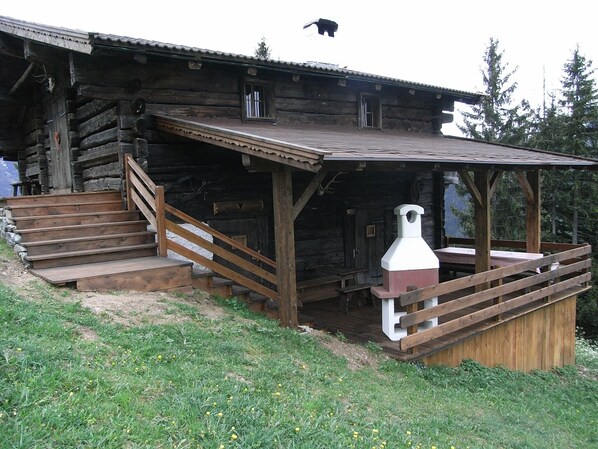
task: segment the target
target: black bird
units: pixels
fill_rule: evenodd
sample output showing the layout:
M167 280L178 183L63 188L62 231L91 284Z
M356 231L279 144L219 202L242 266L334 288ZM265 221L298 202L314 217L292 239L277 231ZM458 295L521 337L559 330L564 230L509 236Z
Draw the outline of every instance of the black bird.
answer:
M317 25L319 34L324 36L324 33L327 33L329 37L334 37L334 33L338 30L338 24L334 21L320 18L316 21L308 22L303 28L305 29L312 25Z

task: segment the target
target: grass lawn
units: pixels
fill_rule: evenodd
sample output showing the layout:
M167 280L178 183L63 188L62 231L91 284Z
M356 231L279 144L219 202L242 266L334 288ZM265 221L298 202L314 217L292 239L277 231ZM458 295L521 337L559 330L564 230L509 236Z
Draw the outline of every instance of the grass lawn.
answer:
M569 367L551 372L519 373L500 368L487 369L474 362L465 362L459 369L427 368L386 359L372 343L367 350L373 362L356 369L343 358L327 350L319 337L279 328L274 322L249 312L237 301L222 303L224 313L208 316L201 312L207 300L166 294L162 300L177 319L160 324L142 322L128 326L82 306L75 293L34 281L21 288L0 284L0 448L389 448L598 448L598 349L585 343L582 351L584 367Z

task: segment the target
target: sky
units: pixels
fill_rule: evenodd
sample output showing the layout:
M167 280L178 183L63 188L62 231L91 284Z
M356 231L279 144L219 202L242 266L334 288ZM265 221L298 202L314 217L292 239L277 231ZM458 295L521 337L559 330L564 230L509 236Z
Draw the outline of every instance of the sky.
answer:
M595 24L598 7L588 0L545 1L525 0L504 0L500 2L460 0L394 1L370 0L365 2L328 0L276 1L219 0L119 1L21 0L2 3L0 15L51 25L95 32L109 33L252 56L260 40L265 37L273 58L296 62L316 61L332 63L354 70L443 87L475 92L483 90L481 72L484 52L491 37L499 40L508 68L517 70L511 79L519 83L515 95L517 101L526 98L534 108L542 105L544 79L547 93L559 89L563 66L578 44L582 55L598 64L598 29ZM338 22L338 31L334 38L318 35L315 25L303 30L304 25L320 17ZM443 127L444 134L460 135L453 123Z

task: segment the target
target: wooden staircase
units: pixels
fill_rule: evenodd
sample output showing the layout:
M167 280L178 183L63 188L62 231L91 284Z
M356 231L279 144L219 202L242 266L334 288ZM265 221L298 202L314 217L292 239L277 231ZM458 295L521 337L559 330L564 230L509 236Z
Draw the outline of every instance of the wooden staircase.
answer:
M191 263L157 256L156 233L147 230L147 221L136 210L124 211L120 191L69 194L60 194L6 198L7 214L16 226L16 233L21 235L21 244L27 251L26 260L32 264L32 273L56 285L74 284L79 290L104 290L127 289L142 291L169 290L191 290Z

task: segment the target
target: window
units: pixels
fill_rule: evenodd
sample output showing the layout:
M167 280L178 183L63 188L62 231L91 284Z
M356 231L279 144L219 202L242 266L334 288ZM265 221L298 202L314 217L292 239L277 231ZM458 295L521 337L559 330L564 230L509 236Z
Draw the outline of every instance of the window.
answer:
M381 111L380 98L375 95L361 94L360 113L360 128L381 128Z
M256 119L273 118L270 106L270 90L268 85L264 83L254 82L246 82L244 85L244 118L249 119Z

